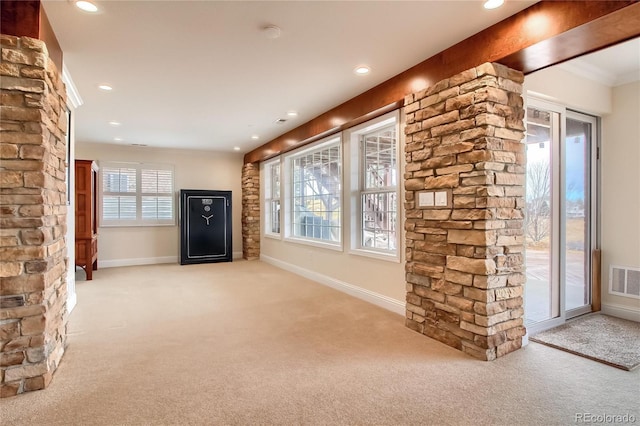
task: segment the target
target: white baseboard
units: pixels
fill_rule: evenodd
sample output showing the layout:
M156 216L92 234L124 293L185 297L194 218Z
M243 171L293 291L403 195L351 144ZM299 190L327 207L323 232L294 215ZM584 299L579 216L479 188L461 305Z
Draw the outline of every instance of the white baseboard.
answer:
M304 277L337 290L378 306L403 316L406 314L405 303L387 296L338 280L311 270L306 269L290 263L261 254L260 260L280 268Z
M640 322L640 310L624 306L612 304L605 304L603 303L601 307L601 313L633 321Z
M243 252L241 251L237 251L239 252L233 252L232 255L233 259L242 259L243 257Z
M174 263L178 263L178 256L163 256L165 257L141 258L125 259L103 260L98 259L98 264L99 268L107 268L116 267L131 266L146 265L155 264Z

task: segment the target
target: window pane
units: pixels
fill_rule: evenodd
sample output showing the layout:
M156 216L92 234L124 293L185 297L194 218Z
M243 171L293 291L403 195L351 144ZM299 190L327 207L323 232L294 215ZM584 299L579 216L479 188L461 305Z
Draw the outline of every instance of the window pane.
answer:
M396 192L383 192L379 193L367 193L362 195L362 239L361 243L362 247L386 250L396 250L397 199Z
M293 236L336 242L341 240L340 232L341 212L341 161L339 143L332 145L296 158L292 162L293 192L292 196L293 214L293 228L292 232Z
M272 200L270 209L271 219L270 227L272 233L280 233L280 200Z
M105 167L103 170L103 192L136 192L136 170L132 168L111 168Z
M397 185L396 135L395 126L391 126L363 135L361 141L361 147L364 157L364 189L369 189L393 187Z
M359 246L363 248L383 251L392 253L397 251L397 194L398 176L396 123L358 135L359 150L361 157L361 166L359 183L360 197L360 236Z
M145 164L128 166L121 163L108 163L102 165L101 171L102 177L102 217L105 223L123 221L122 225L130 225L145 224L146 220L151 224L174 219L173 174L173 169L157 169L152 166L146 169Z
M281 164L277 163L270 166L271 172L271 198L280 198L280 165Z

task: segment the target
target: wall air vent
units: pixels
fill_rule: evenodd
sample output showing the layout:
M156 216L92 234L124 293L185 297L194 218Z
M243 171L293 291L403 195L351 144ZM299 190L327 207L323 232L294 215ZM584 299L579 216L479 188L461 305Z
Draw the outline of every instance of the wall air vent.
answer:
M609 275L609 293L616 295L635 298L640 298L640 268L636 268L611 265Z

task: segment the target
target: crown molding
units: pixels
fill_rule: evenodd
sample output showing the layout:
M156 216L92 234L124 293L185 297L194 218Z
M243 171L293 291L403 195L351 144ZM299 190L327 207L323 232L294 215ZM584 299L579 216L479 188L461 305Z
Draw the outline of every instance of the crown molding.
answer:
M84 103L75 85L68 69L64 63L63 65L62 79L66 87L67 95L68 99L71 103L74 109L79 107Z
M578 58L579 59L574 59L569 62L561 63L557 67L571 73L605 85L611 87L615 85L616 81L616 76L613 74L606 71L583 60Z

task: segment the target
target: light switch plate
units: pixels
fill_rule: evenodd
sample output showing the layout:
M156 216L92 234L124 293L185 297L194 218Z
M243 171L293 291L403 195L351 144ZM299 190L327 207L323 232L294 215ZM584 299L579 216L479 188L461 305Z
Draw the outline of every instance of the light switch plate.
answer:
M434 205L434 193L432 192L420 192L418 195L418 206L421 207L433 207Z
M447 192L445 191L439 191L435 192L435 206L447 206Z

